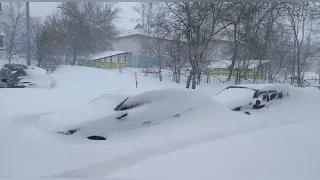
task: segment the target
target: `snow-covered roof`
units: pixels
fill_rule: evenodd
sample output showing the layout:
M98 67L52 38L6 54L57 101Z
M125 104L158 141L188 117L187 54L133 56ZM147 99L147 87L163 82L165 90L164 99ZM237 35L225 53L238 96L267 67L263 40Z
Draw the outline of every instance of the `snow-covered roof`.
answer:
M304 79L318 79L319 75L319 74L312 72L305 72L304 75Z
M232 63L231 60L224 60L216 62L211 62L209 66L208 67L208 68L213 69L218 69L216 68L223 69L227 69L231 64ZM248 68L251 69L257 67L259 64L259 60L248 60L247 62L249 63ZM262 64L269 62L269 60L262 60ZM236 61L235 67L239 66L238 65L239 61ZM240 61L241 64L243 62L241 61Z
M123 37L133 35L144 35L137 29L133 29L131 30L125 30L121 32L120 33L117 37Z
M130 53L129 51L107 51L99 53L98 53L91 55L87 57L86 58L86 59L95 60L109 57L114 56L121 54Z
M215 62L211 62L209 66L208 67L208 68L215 69L219 68L224 69L226 69L230 66L231 62L230 60L223 60L221 61Z
M152 35L153 34L147 35L147 34L142 32L141 30L137 29L133 29L131 30L125 30L121 31L117 37L119 38L121 37L125 37L135 35L147 36L152 37L157 37ZM220 37L216 39L212 39L215 41L229 41L228 39L223 37ZM169 40L169 41L173 40L172 37L168 36L163 36L165 37L161 37L162 39ZM186 38L181 41L187 42Z

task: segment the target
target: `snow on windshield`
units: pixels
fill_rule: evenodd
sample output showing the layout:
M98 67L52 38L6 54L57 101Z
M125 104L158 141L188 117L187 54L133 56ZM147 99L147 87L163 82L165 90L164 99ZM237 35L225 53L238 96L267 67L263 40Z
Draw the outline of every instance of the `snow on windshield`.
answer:
M219 94L213 97L214 99L220 103L221 103L232 109L237 107L249 104L253 98L254 93L255 91L250 89L244 88L231 88L223 91Z

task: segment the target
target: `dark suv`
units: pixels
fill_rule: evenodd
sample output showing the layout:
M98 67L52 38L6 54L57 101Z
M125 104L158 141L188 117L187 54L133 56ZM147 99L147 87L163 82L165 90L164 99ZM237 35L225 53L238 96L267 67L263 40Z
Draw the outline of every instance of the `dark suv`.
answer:
M27 76L27 74L25 70L28 69L28 66L21 64L6 64L1 68L0 72L0 76L2 85L0 87L15 88L23 88L25 87L35 85L31 82L27 82L21 81L24 76Z

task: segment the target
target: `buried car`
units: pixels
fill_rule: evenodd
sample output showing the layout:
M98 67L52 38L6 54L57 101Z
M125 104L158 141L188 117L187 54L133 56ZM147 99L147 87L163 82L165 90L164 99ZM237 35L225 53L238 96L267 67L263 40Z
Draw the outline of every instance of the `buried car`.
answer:
M120 96L114 96L111 94L107 94L89 103L87 107L79 110L56 113L44 116L41 117L37 127L42 130L65 135L76 135L93 140L106 140L109 133L115 131L128 130L161 123L164 121L177 118L185 115L191 111L208 107L212 109L216 109L220 112L224 110L228 113L228 109L215 102L211 97L199 92L195 92L190 90L170 89L163 90L152 90L128 97Z
M0 87L3 88L16 88L37 87L51 87L52 85L52 81L51 77L47 74L45 70L37 67L32 66L28 66L21 64L5 64L0 70L0 74L1 82Z
M246 114L251 115L248 111L250 109L260 109L265 107L269 107L272 103L284 97L289 95L286 86L277 84L276 85L266 84L262 84L264 85L259 84L253 85L232 86L229 86L224 89L215 95L214 99L221 103L225 105L233 111L245 111Z

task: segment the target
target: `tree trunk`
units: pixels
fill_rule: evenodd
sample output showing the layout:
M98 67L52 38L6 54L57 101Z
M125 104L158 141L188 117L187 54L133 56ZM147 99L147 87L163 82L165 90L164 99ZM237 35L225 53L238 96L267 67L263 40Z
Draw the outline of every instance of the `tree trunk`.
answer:
M193 80L195 80L195 69L194 65L192 65L190 73L187 80L186 87L188 90L190 88L191 82L192 80L192 88L193 86Z
M196 84L197 86L196 81L196 75L195 73L192 77L192 89L196 89Z
M200 85L201 81L201 72L200 70L197 74L197 85Z
M237 41L237 24L235 24L234 27L234 35L233 40L234 38L233 43L234 43L233 46L234 46L233 49L232 61L230 66L229 68L229 72L228 76L227 81L230 81L231 79L231 75L232 77L233 70L235 63L237 55L237 48L238 50Z
M192 76L192 72L190 72L189 76L188 76L186 84L186 88L189 89L190 87Z
M8 57L8 63L11 64L12 58L13 57Z
M73 49L73 60L71 65L76 65L77 55L77 50L75 46Z

